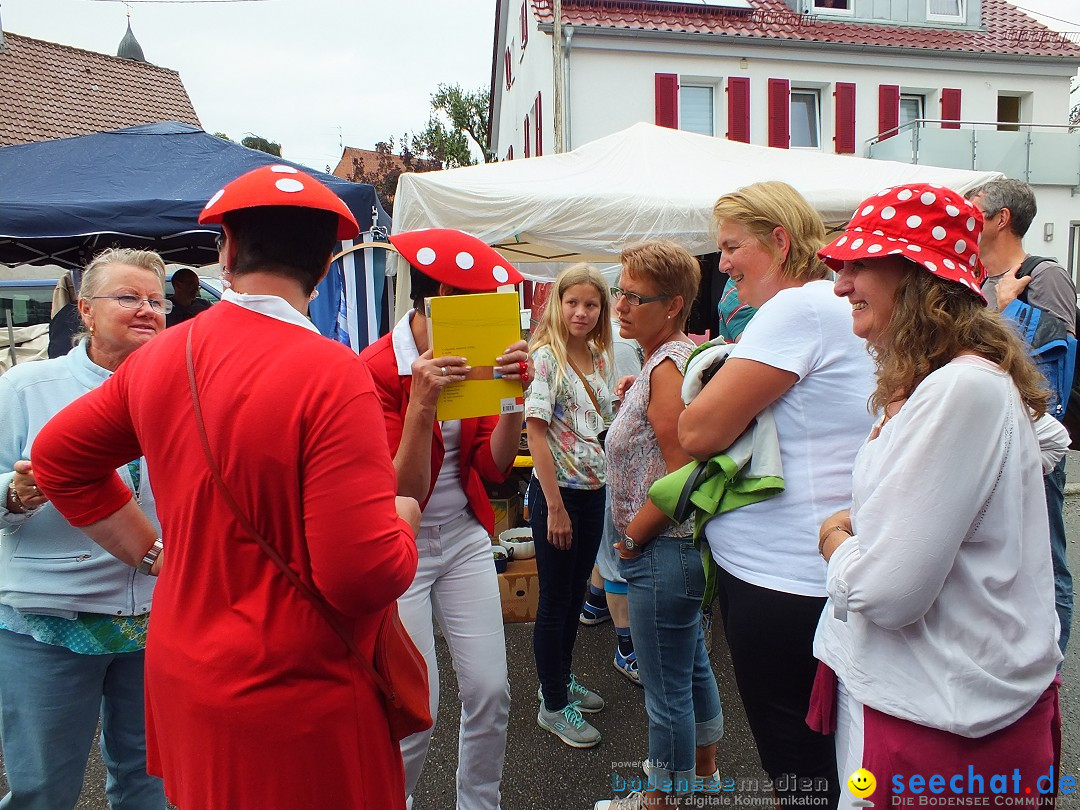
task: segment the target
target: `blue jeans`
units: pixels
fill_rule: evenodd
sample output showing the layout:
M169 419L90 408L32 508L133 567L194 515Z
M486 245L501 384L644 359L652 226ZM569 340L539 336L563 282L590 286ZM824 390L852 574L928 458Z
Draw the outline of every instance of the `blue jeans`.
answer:
M91 742L100 714L103 729L98 743L107 769L106 792L111 810L163 810L165 803L162 781L146 774L146 757L143 680L144 652L109 655L83 655L56 645L42 643L27 635L0 629L0 734L10 792L0 800L2 810L67 810L75 806L82 787Z
M534 655L545 706L550 711L562 710L568 703L567 687L570 681L573 650L579 625L579 616L587 584L602 536L605 504L605 488L590 490L560 488L560 493L572 526L572 544L568 550L557 549L547 541L547 503L540 485L534 477L530 484L530 522L535 545L539 590L538 605L533 638Z
M690 538L656 537L635 560L620 560L620 572L628 585L630 620L649 720L649 759L651 776L658 790L679 795L690 794L695 775L696 748L711 745L723 736L723 716L717 685L705 647L700 608L706 582L699 553Z
M1055 606L1060 623L1059 648L1064 655L1070 635L1074 598L1072 577L1068 566L1066 537L1063 513L1066 459L1063 458L1052 471L1044 476L1044 483L1049 521L1050 542L1055 588Z

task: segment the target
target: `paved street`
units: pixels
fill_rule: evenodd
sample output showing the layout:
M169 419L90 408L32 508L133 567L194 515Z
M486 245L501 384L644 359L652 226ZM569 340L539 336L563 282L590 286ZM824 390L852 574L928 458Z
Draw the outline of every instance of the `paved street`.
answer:
M507 626L512 703L503 793L503 810L591 810L593 800L610 796L614 775L629 779L640 775L638 764L646 752L646 719L641 692L610 666L614 639L610 624L580 629L576 670L578 677L605 697L609 706L594 720L604 739L595 749L583 751L568 748L536 725L536 684L531 651L531 623ZM440 657L443 667L441 712L429 760L414 806L414 810L451 810L453 806L457 732L456 692L445 645L440 643ZM763 779L735 687L722 637L714 644L713 660L723 698L727 728L720 749L719 768L723 776L737 779ZM1064 732L1063 773L1080 775L1080 665L1075 648L1065 665L1062 698ZM79 808L106 810L103 769L95 747ZM1072 569L1080 572L1080 555L1075 542L1080 533L1080 496L1067 499L1066 512ZM1070 467L1070 480L1080 483L1080 463ZM1080 807L1080 799L1062 800L1058 807ZM6 787L0 777L0 791ZM747 796L760 795L748 790Z

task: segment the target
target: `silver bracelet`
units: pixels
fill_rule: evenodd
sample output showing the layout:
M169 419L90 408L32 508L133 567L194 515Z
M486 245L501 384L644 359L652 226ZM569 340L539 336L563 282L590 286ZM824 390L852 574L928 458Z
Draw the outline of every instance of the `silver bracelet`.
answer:
M163 549L163 543L161 537L157 538L136 567L137 572L150 576L152 567L160 555Z

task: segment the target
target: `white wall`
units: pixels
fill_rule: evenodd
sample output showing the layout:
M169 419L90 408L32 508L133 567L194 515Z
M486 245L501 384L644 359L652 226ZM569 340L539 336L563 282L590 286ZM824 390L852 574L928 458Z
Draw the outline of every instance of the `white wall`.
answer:
M794 87L815 87L821 89L821 142L825 151L833 151L834 113L832 94L835 81L856 83L856 134L858 154L865 154L865 142L878 133L878 85L899 83L901 91L926 94L925 118L940 118L940 90L943 86L962 90L962 115L965 120L996 121L998 93L1026 93L1030 97L1023 116L1029 123L1067 123L1070 66L1030 63L1004 64L985 55L977 59L940 56L927 57L924 52L901 52L886 55L778 46L757 47L746 44L656 41L576 34L570 54L570 118L571 148L641 121L654 121L654 74L674 72L694 84L715 81L716 134L723 136L727 128L724 82L727 76L746 76L751 80L751 142L767 144L767 79L788 78Z
M509 146L513 144L514 158L524 158L524 117L529 114L532 127L531 111L538 91L542 94L543 148L545 155L555 152L553 125L554 108L552 36L540 31L531 9L531 1L526 3L530 31L526 45L522 49L520 18L521 0L502 0L499 38L500 46L497 58L496 92L500 98L497 108L497 119L493 121L492 148L499 161L505 159ZM503 54L509 41L513 64L511 89L506 91ZM535 143L532 152L535 156Z
M751 142L764 145L768 141L767 88L769 78L788 78L794 87L820 88L822 150L834 152L833 86L836 81L856 83L856 154L866 155L866 142L878 133L878 85L899 84L902 91L926 95L925 118L940 118L940 88L948 87L962 90L962 118L966 121L995 121L999 94L1025 93L1021 119L1034 124L1064 124L1068 121L1070 76L1075 75L1076 66L1037 60L1006 61L983 53L978 58L949 56L912 50L885 53L735 40L676 37L595 35L577 28L566 55L569 61L567 135L567 150L643 121L655 121L655 73L674 73L693 84L711 83L714 87L715 133L723 138L727 129L726 77L745 76L751 80ZM543 92L544 152L554 153L554 104L551 35L533 27L523 55L520 49L519 0L504 0L502 21L514 44L515 80L509 93L505 90L500 49L497 91L501 96L492 144L501 160L512 142L516 158L523 156L523 121L539 90ZM1067 261L1069 224L1080 222L1080 201L1067 186L1036 186L1039 212L1024 246L1032 253L1057 256L1063 263ZM1045 222L1055 225L1052 242L1042 240Z

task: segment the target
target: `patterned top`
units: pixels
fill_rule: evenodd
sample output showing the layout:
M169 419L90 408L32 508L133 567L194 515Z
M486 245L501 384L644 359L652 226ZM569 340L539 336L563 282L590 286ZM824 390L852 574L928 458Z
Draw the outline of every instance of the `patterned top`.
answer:
M610 499L615 527L620 535L624 533L630 521L647 500L649 487L668 472L655 432L648 418L647 410L651 399L651 372L664 360L671 358L681 373L694 348L693 344L680 341L669 341L659 347L647 361L631 387L627 390L617 415L611 425L606 444L609 466ZM693 532L692 521L688 521L663 533L668 536L679 537L691 536Z
M609 357L599 352L590 344L593 361L593 372L585 375L601 408L598 414L579 376L568 364L556 386L556 363L554 355L549 346L542 346L533 353L535 376L525 398L525 418L536 418L548 423L547 442L553 458L558 485L565 488L595 490L606 484L605 458L599 435L612 420L614 377Z
M149 618L149 614L129 616L113 616L91 613L78 613L74 620L56 616L19 612L9 606L0 604L0 628L24 635L29 635L39 642L64 647L76 653L94 655L126 653L140 651L145 648Z

